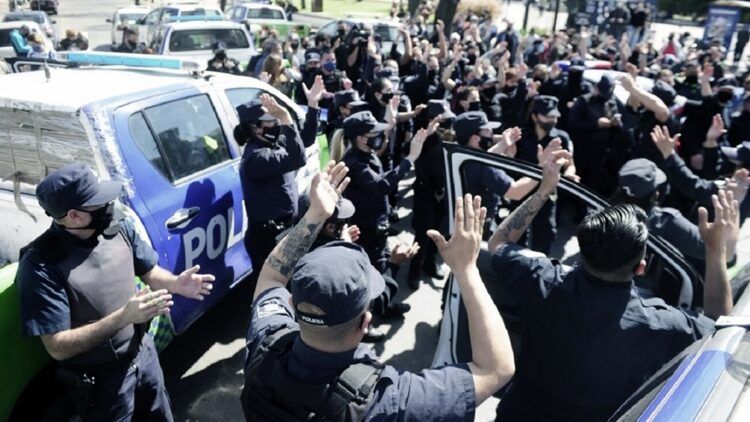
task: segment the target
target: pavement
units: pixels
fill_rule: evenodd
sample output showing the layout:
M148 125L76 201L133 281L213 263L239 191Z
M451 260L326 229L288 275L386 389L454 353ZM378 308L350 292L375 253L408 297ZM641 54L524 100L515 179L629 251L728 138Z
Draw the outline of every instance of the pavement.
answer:
M184 334L179 337L160 355L176 421L231 421L242 420L239 398L243 382L244 340L248 323L252 293L248 284L240 285L211 311L197 322ZM375 345L374 349L384 362L403 370L417 371L430 366L438 334L438 327L441 317L441 293L445 280L431 280L415 292L405 283L406 269L400 272L398 299L410 304L412 309L403 320L376 321L379 328L389 335L384 343ZM111 25L105 21L117 7L132 4L121 0L67 0L60 3L59 15L55 18L59 34L70 27L87 33L92 46L99 50L109 50ZM411 192L406 189L412 178L400 183L403 199L398 211L401 219L396 227L405 231L399 237L402 242L413 241L410 225ZM551 12L539 13L536 8L531 8L529 20L534 26L551 28L553 17ZM477 410L476 421L494 421L494 409L498 400L490 399ZM522 21L524 6L515 2L506 7L506 13L518 23ZM657 24L654 28L658 37L665 38L669 32L686 29L680 27ZM750 256L750 227L745 228L740 249L744 256ZM328 18L307 14L298 14L299 19L318 26ZM567 16L562 12L558 18L558 29L563 27ZM204 3L218 4L217 0Z

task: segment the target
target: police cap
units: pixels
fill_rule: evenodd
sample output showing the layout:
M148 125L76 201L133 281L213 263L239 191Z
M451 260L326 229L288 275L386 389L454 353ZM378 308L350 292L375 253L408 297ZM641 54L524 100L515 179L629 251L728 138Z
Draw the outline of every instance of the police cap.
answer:
M625 193L632 197L639 198L645 197L653 193L661 185L667 181L667 177L652 161L642 158L627 161L620 170L618 174L618 178L619 184Z
M502 125L498 122L492 122L488 121L486 114L480 111L470 111L461 114L457 117L454 126L455 136L458 143L463 145L467 144L472 135L476 135L483 129L495 129Z
M252 123L259 121L274 121L277 119L265 111L267 110L263 107L260 99L255 99L247 103L239 105L236 109L241 124Z
M116 199L122 190L122 185L119 181L107 180L102 180L86 165L82 163L71 163L51 173L37 185L36 194L38 202L50 217L60 218L66 215L69 210L84 207L104 205Z
M532 109L532 113L546 116L551 117L560 117L561 115L558 109L558 99L554 97L546 95L538 95L533 99Z
M353 114L344 120L343 127L345 138L349 140L353 140L357 137L370 133L376 133L383 132L388 126L387 124L378 122L370 111L363 111Z

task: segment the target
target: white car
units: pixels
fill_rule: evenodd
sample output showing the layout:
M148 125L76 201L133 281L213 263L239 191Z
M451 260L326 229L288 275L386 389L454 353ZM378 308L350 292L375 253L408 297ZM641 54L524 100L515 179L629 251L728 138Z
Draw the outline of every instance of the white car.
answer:
M149 14L150 9L146 7L139 7L120 7L116 10L111 18L107 18L106 22L111 24L111 40L112 44L118 44L122 42L123 32L130 27L135 27L138 20Z
M137 21L140 41L148 45L152 44L153 37L156 27L169 22L170 18L183 16L198 16L223 17L222 11L217 7L213 7L196 4L171 4L161 7L155 8L145 16Z
M361 25L370 29L371 34L380 45L382 53L389 53L394 43L398 43L397 47L400 52L403 52L403 40L400 39L398 22L380 19L366 18L357 18L352 17L340 19L332 20L322 25L318 30L318 34L323 34L332 39L338 36L338 26L339 22L346 23L349 29L345 37L350 37L353 28Z
M0 58L12 58L17 56L12 46L10 39L10 33L15 29L19 29L22 25L27 25L30 29L32 33L40 33L45 39L49 48L53 47L52 41L47 37L45 33L36 22L30 21L14 21L10 22L4 22L0 23Z
M216 42L221 42L225 44L228 57L235 59L242 63L247 63L256 52L251 36L244 26L235 22L223 21L190 21L186 22L174 22L160 26L155 33L151 46L157 54L186 58L205 66L213 56L212 45Z

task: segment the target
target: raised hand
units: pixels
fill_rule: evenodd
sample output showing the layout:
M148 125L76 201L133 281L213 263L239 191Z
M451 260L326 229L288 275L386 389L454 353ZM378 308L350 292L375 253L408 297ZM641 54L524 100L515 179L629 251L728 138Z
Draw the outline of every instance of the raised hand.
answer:
M464 198L456 197L454 231L449 242L437 230L430 230L426 233L435 243L441 256L454 273L466 273L476 266L476 262L481 245L486 213L486 209L481 206L481 197L477 196L472 199L472 195L468 194Z
M714 222L708 223L708 210L704 207L700 207L698 211L699 223L699 231L707 249L718 251L724 251L726 246L726 240L730 230L732 217L732 210L733 204L728 204L725 192L720 190L718 195L712 195L712 201L714 209Z
M651 133L652 140L665 159L674 153L676 143L679 142L680 134L675 135L674 137L670 137L668 129L666 126L655 126Z
M216 278L210 274L198 274L200 266L196 265L184 271L178 276L172 288L172 292L188 298L199 300L203 300L205 296L209 295L213 287L212 283Z
M549 160L552 153L562 150L562 142L560 138L556 137L550 141L546 147L542 149L541 145L537 145L537 160L540 167L544 168Z
M621 84L626 91L631 92L636 88L635 80L633 76L630 74L626 73L622 75L618 78L618 79Z
M389 261L394 264L399 265L406 261L410 260L416 255L420 248L420 246L416 241L410 246L398 241L392 249L390 255Z
M438 129L441 122L440 117L436 117L429 122L426 133L426 137L428 137L434 134L437 130Z
M277 118L282 125L291 125L292 121L291 116L288 111L278 104L274 98L268 94L262 94L260 98L262 105L266 110L269 114Z
M712 123L706 135L706 147L717 147L717 141L721 136L727 132L720 114L715 114L712 119Z
M361 231L357 225L347 226L349 225L344 225L341 235L341 239L345 241L353 243L357 242L361 234Z
M746 169L740 168L736 170L731 178L725 178L726 183L725 188L733 193L733 197L741 203L744 199L750 186L750 172Z
M308 102L308 106L313 108L317 108L319 101L326 91L322 76L318 75L315 79L311 88L307 88L306 84L302 83L303 90Z
M567 166L572 156L569 151L563 149L550 152L543 166L543 177L539 189L542 194L551 194L556 188L560 180L562 167Z
M412 138L410 142L410 149L409 153L407 157L413 163L420 156L423 149L423 146L427 136L427 129L420 129Z
M123 321L127 324L139 324L147 322L156 316L169 313L170 308L173 304L172 295L165 289L152 292L150 288L146 287L135 294L122 309L122 315Z
M349 170L343 162L336 164L332 161L329 163L325 172L320 172L314 176L310 189L310 206L309 210L324 220L330 217L334 212L336 204L350 181L346 176Z

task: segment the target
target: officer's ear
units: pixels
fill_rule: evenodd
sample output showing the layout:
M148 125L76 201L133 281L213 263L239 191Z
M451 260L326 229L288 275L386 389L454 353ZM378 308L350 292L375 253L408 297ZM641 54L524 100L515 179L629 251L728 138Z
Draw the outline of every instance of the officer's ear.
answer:
M645 259L642 259L637 265L634 269L634 275L637 276L643 276L645 273L647 264Z
M370 324L372 320L372 314L369 310L362 314L358 328L359 333L364 334Z

